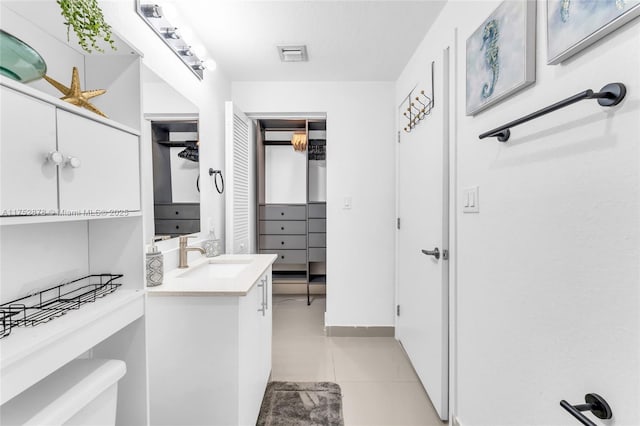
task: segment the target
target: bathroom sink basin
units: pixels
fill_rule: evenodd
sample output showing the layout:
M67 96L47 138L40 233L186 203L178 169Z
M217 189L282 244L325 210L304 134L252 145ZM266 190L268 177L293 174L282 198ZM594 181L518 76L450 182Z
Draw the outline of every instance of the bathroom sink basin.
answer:
M227 279L236 277L252 262L249 260L236 260L232 261L228 260L222 261L211 260L211 261L200 264L189 268L184 272L178 275L178 278L184 278L201 280L214 279L218 279L222 278Z

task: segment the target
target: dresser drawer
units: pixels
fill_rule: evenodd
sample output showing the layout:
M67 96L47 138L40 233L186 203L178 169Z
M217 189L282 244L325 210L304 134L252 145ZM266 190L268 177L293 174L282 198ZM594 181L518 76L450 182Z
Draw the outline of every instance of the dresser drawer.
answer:
M306 245L307 241L305 235L260 235L260 249L306 249Z
M310 248L309 251L309 261L312 262L325 262L326 260L326 248Z
M313 204L309 204L308 207L308 217L311 218L326 218L326 203L315 203Z
M265 249L260 251L260 253L267 254L275 254L278 256L275 262L277 264L305 264L307 261L307 254L306 250L275 250Z
M261 235L268 234L283 234L287 235L306 234L306 221L260 221L259 228L259 232Z
M309 219L309 231L310 233L315 232L326 232L326 219Z
M262 205L260 208L260 220L306 220L306 205Z
M178 233L183 234L199 232L200 230L200 220L155 220L155 235L172 234L176 234Z
M326 233L309 233L308 237L309 239L309 247L318 247L322 248L326 247Z
M175 203L173 204L156 204L154 207L154 215L155 219L200 219L200 205L196 203L194 204L181 204Z

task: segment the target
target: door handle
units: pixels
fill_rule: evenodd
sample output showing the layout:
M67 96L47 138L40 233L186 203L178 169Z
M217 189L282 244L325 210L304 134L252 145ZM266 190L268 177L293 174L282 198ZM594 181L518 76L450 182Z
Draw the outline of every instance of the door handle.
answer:
M421 252L426 255L433 256L437 259L440 259L440 252L438 248L436 247L435 249L431 251L422 249Z
M597 394L593 393L585 394L585 404L572 405L563 399L559 404L581 423L586 426L595 426L597 425L581 413L584 411L591 411L592 414L598 418L603 419L612 419L612 411L606 400Z

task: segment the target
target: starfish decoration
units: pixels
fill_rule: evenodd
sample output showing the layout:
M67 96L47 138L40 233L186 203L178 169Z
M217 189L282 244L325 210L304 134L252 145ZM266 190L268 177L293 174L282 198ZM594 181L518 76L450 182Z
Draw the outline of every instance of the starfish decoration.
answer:
M89 99L106 93L105 89L90 90L82 91L81 92L79 74L77 67L73 67L71 86L67 87L53 79L45 75L44 79L65 95L59 99L80 107L83 107L95 113L104 117L108 117L105 114L89 102Z

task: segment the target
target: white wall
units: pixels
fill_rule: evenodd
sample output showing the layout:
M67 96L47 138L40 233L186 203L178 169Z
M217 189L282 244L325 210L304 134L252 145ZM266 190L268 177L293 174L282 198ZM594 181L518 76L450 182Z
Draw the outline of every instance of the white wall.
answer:
M461 188L480 186L480 214L454 213L457 224L457 283L452 283L453 305L457 310L452 338L454 378L453 409L464 426L578 424L558 404L562 398L578 404L589 391L605 396L615 415L608 425L640 425L640 266L640 148L638 142L640 131L640 19L635 21L560 66L546 66L545 4L538 1L537 50L537 82L530 88L474 117L465 117L465 40L500 2L449 2L397 82L396 97L398 101L427 71L427 59L449 39L454 28L458 28L457 74L457 147L457 206L461 206ZM480 133L586 89L599 90L604 84L619 81L627 84L628 96L618 107L607 109L587 100L513 129L511 140L503 145L493 139L478 141Z
M106 19L115 31L144 54L143 63L147 67L198 108L200 117L199 126L200 142L201 206L202 230L207 229L208 218L212 217L217 234L224 239L224 195L218 194L208 173L209 168L224 170L224 102L231 98L231 85L223 70L205 71L204 79L200 81L191 72L144 22L135 11L135 2L131 0L110 0L100 2ZM142 180L151 179L151 171L149 167ZM148 204L147 209L153 207Z
M327 112L327 309L325 321L328 326L392 326L394 321L394 203L394 130L393 83L379 82L307 82L233 82L233 101L248 113L296 113ZM353 206L349 211L341 208L345 197L351 197Z

